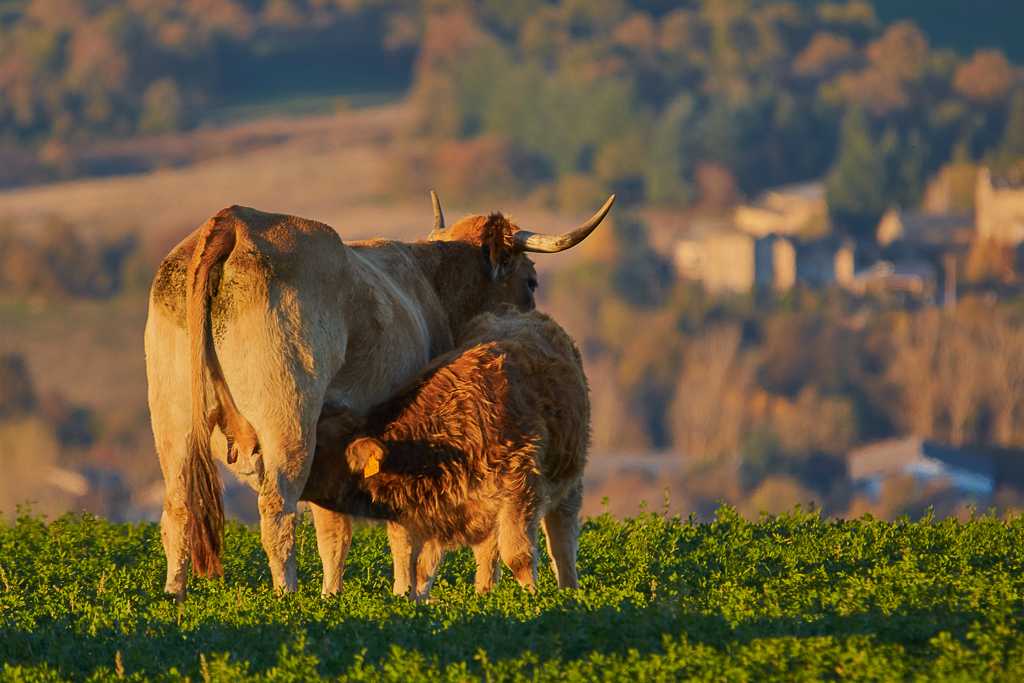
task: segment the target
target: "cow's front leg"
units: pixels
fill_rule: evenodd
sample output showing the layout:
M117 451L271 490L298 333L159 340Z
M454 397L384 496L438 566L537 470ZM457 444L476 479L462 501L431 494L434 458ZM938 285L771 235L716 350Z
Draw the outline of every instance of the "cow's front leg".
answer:
M322 561L324 574L321 595L325 597L342 591L344 565L352 538L352 524L349 516L310 503L316 531L318 551Z

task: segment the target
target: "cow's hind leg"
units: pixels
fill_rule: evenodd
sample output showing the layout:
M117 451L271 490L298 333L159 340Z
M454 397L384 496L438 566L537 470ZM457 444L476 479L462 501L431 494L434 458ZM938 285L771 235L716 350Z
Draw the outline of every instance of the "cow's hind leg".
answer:
M266 487L259 493L258 504L261 521L261 538L269 561L274 588L280 592L293 592L298 590L295 554L295 532L298 522L297 495L289 499L274 487Z
M167 562L167 571L165 591L181 603L186 597L186 586L189 557L186 533L188 514L184 499L186 494L180 477L174 477L167 485L167 493L164 501L160 527L163 546Z
M542 525L545 533L547 548L559 588L578 588L576 560L580 530L579 513L582 507L582 482L579 482L551 509L543 516Z
M166 489L160 524L162 542L167 562L165 590L178 601L186 600L186 586L189 561L189 550L187 533L188 511L186 504L184 467L186 459L185 442L184 436L187 429L187 421L181 420L177 425L169 411L160 412L154 411L153 429Z
M277 440L268 437L260 443L265 447L264 456L265 473L258 498L258 503L261 521L261 539L269 561L274 588L282 592L293 592L298 590L295 552L295 533L300 516L297 510L297 503L309 472L312 459L313 439L312 434L308 432L303 437Z
M349 550L352 538L352 526L350 516L317 506L310 503L313 515L317 539L318 551L322 561L324 573L322 591L324 597L341 592L343 581L344 564Z
M182 330L171 324L151 308L146 330L146 364L148 383L148 397L154 441L166 490L160 523L161 537L167 563L165 590L180 602L186 598L186 584L189 561L189 545L186 531L188 520L185 490L186 437L191 423L189 412L189 389L187 367L187 338Z

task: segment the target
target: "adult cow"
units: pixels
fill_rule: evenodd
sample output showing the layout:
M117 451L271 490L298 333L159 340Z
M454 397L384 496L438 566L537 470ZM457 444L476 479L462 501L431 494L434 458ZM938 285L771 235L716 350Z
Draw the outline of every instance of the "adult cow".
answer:
M168 564L165 591L184 600L189 558L197 575L222 574L219 557L224 515L216 458L257 491L262 537L276 590L297 591L294 545L296 505L310 470L318 416L325 401L363 412L392 396L433 358L454 348L454 335L472 316L510 302L522 310L533 309L537 274L525 252L557 252L579 243L602 221L614 200L614 195L587 223L559 237L521 231L501 213L469 217L446 229L434 195L434 229L427 242L403 243L379 239L345 245L331 227L314 221L237 206L220 211L175 248L161 264L152 288L145 338L149 399L154 437L167 490L160 526ZM324 572L323 594L338 592L352 532L349 517L314 505L313 514Z

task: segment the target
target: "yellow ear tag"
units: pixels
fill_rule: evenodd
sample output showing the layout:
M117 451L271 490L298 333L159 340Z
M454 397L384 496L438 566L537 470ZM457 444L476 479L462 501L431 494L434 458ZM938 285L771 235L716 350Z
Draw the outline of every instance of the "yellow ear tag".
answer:
M364 478L367 478L379 472L379 462L377 458L371 457L368 461L364 469Z

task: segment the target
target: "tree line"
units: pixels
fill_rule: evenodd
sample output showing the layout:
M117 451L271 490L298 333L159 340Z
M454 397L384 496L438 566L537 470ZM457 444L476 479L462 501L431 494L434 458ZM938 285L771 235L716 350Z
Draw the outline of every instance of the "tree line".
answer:
M38 160L58 174L70 144L167 132L194 127L215 108L234 102L279 99L309 91L409 90L416 117L412 144L399 164L395 189L408 190L430 183L456 200L530 194L546 205L576 209L614 191L623 203L686 206L701 202L719 204L787 182L826 176L829 202L841 226L863 230L893 202L911 206L921 198L926 179L951 159L1013 166L1024 154L1024 95L1020 69L997 50L981 50L969 57L931 48L926 35L909 22L884 25L864 0L815 4L769 1L549 0L151 0L21 0L5 3L0 18L0 146L39 149Z
M778 2L702 0L674 3L641 0L480 2L449 2L425 23L411 98L418 110L418 135L435 145L422 166L450 195L466 197L509 190L535 194L538 200L557 206L589 205L612 190L627 202L683 206L699 203L726 203L766 187L826 176L829 202L841 225L855 231L870 226L893 203L912 205L920 200L927 179L950 159L1016 163L1024 153L1024 94L1021 70L997 50L980 50L968 58L930 47L926 36L910 21L883 26L867 2L801 4Z
M103 298L122 292L127 274L133 285L141 284L134 281L152 274L142 273L132 280L136 270L146 268L137 262L139 237L133 233L117 238L87 236L77 227L61 218L51 217L38 231L30 232L21 229L16 222L9 220L0 223L0 297L22 299L43 303L79 298Z
M299 90L405 88L416 35L415 4L398 0L157 0L136 3L125 0L12 0L0 9L0 143L7 146L53 143L43 156L59 157L54 146L100 139L171 132L192 127L212 108L241 99L286 96Z

